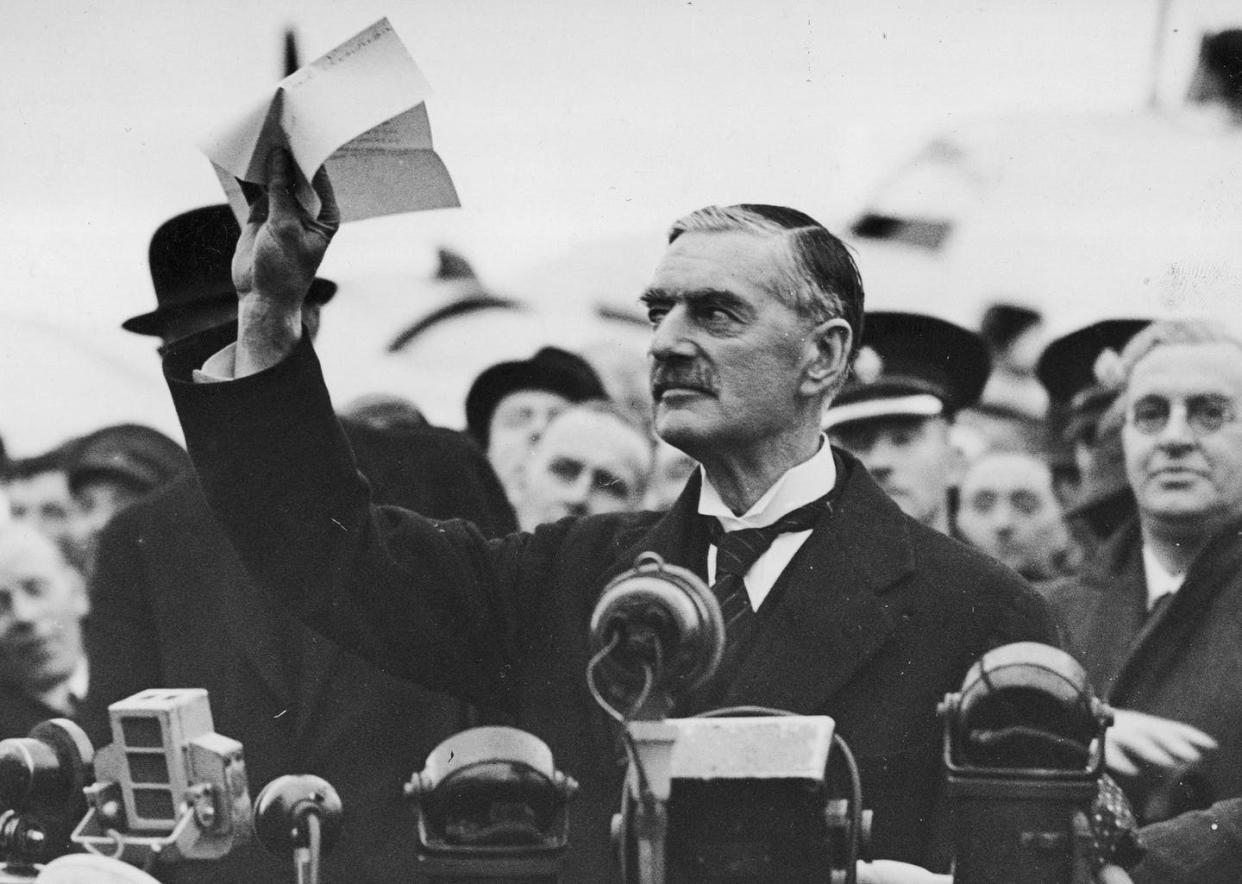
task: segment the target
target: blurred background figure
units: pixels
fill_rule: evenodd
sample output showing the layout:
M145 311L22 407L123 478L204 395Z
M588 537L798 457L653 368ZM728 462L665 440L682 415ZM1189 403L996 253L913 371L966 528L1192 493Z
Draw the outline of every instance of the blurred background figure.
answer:
M996 303L987 308L981 320L979 333L988 349L992 362L992 370L980 399L983 404L1002 404L1034 420L1042 420L1047 408L1048 398L1035 373L1037 360L1046 342L1046 328L1040 311L1014 304Z
M467 431L486 454L511 501L520 497L519 474L530 458L535 444L551 420L570 405L584 400L606 398L606 392L598 375L584 359L563 349L549 346L541 349L528 359L498 363L483 371L470 386L465 403Z
M1116 719L1108 734L1107 763L1143 821L1156 821L1223 799L1242 796L1242 699L1237 676L1242 670L1242 408L1242 343L1214 323L1157 321L1133 336L1111 370L1099 373L1122 385L1112 409L1120 414L1126 473L1137 503L1137 516L1112 534L1077 574L1052 586L1046 593L1062 617L1071 644L1098 692L1115 709Z
M84 437L75 444L66 467L67 483L73 502L69 524L67 551L71 562L88 579L93 570L99 534L110 520L119 512L192 470L189 456L181 445L157 430L143 425L123 424L101 429Z
M66 463L71 454L72 441L41 455L11 460L6 464L2 483L13 520L33 527L52 539L64 550L70 549L71 518L74 505L66 472Z
M862 344L850 380L825 414L824 425L832 442L856 456L906 514L946 534L952 531L954 497L965 461L950 435L950 429L957 411L977 401L989 375L989 357L980 336L939 318L910 313L876 311L865 315Z
M55 542L29 524L12 523L0 529L0 739L26 735L37 722L54 717L74 716L86 693L89 675L83 647L82 620L89 608L81 575L69 565Z
M1018 452L995 451L986 453L972 462L963 476L956 522L959 537L997 559L1029 580L1040 581L1063 576L1072 570L1070 538L1053 488L1051 471L1045 462L1031 455Z
M643 504L644 509L662 511L669 509L685 487L686 482L699 464L683 452L657 438L655 442L654 461L651 478Z
M1217 106L1227 115L1230 123L1235 126L1242 125L1242 29L1228 29L1203 37L1199 61L1189 92L1189 103Z
M988 307L981 320L979 332L988 350L992 363L991 372L978 402L960 411L956 418L954 434L970 456L991 450L1017 451L1043 457L1046 449L1045 420L1049 397L1035 375L1036 361L1046 341L1046 330L1042 314L1033 309L1015 304L995 303Z
M1054 486L1082 558L1086 558L1135 514L1135 501L1125 472L1120 415L1104 420L1119 393L1119 354L1129 340L1151 321L1137 318L1119 318L1095 322L1064 335L1050 342L1038 360L1036 374L1048 392L1050 401L1048 421L1049 461L1053 470ZM1097 375L1105 374L1107 384Z
M534 445L527 465L517 476L517 496L515 502L520 527L525 530L569 516L593 515L611 512L635 512L641 510L653 467L653 443L645 428L632 422L627 412L604 400L591 400L571 406L551 419Z
M339 413L342 418L376 430L417 429L428 426L428 422L415 404L402 397L386 394L372 394L357 398L342 408Z

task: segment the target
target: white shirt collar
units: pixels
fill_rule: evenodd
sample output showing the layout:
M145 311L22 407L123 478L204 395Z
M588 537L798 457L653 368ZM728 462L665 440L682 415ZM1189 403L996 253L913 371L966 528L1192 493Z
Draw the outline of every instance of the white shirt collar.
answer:
M702 467L699 468L702 481L698 511L701 515L712 516L719 520L723 529L729 531L766 526L772 524L796 508L819 498L831 491L836 482L836 470L831 448L825 437L821 437L821 446L812 457L788 470L741 516L734 515L711 483Z
M1147 611L1151 610L1159 599L1166 595L1174 593L1179 590L1185 578L1185 573L1175 574L1169 573L1151 550L1147 544L1142 545L1142 555L1147 591Z

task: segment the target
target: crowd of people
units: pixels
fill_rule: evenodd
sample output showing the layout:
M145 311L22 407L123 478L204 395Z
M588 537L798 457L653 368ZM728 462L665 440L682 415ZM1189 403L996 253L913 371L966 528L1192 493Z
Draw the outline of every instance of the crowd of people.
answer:
M299 223L294 240L263 236L303 211L280 193L283 158L272 158L271 206L245 238L227 206L193 209L155 231L149 257L158 308L123 323L128 332L156 336L191 453L148 426L108 426L37 457L6 459L1 476L8 513L0 538L0 737L20 736L46 717L75 717L99 745L111 741L106 706L148 686L208 687L218 730L242 741L255 784L292 772L319 773L339 788L351 816L326 871L333 881L404 881L417 866L402 784L443 737L476 723L509 722L537 733L581 782L569 880L607 880L611 864L607 828L620 781L615 735L585 690L586 623L597 589L649 549L701 575L729 615L721 670L676 712L749 704L828 714L857 748L877 856L944 871L943 798L937 703L984 651L1008 641L1037 640L1070 649L1115 713L1105 754L1152 847L1134 881L1233 881L1242 860L1242 566L1242 343L1215 324L1115 316L1048 341L1045 317L1027 305L996 303L973 330L927 315L865 310L862 282L845 245L802 212L762 204L705 209L678 220L643 300L652 323L650 415L615 403L589 356L550 346L482 372L463 403L464 432L427 425L414 403L384 400L337 418L320 377L312 343L336 286L314 275L335 226L329 184L318 179L326 215ZM175 880L282 880L285 863L247 846L209 868L181 867ZM755 556L733 574L729 535L767 533ZM255 271L236 286L232 266Z

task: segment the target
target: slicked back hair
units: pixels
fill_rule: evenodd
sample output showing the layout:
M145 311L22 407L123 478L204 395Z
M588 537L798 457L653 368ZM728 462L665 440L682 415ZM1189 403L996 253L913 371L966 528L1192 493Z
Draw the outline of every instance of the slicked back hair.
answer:
M818 222L804 213L791 208L760 204L738 204L725 207L711 206L695 211L675 221L667 237L670 244L686 232L746 232L780 237L787 247L785 253L787 258L775 282L773 294L800 314L818 323L831 318L843 318L853 330L851 360L858 350L863 334L864 291L858 268L847 246Z

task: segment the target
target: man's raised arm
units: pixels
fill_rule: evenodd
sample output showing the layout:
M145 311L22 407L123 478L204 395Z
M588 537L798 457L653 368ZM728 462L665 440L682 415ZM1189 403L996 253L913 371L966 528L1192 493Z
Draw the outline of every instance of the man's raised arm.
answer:
M241 232L231 269L238 298L238 338L233 377L241 378L261 371L283 360L300 340L302 304L329 244L339 225L339 212L325 168L320 168L311 181L323 205L318 218L311 218L296 199L290 157L284 149L273 150L268 159L268 186L252 205L250 215Z

